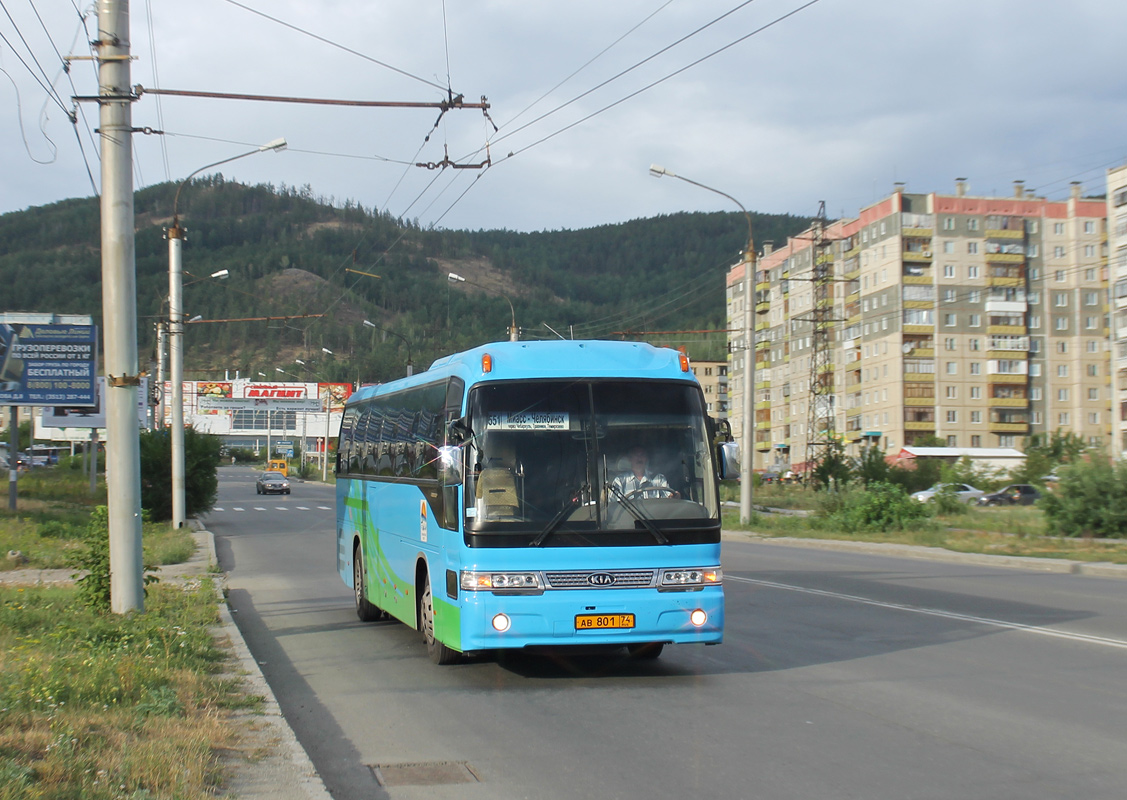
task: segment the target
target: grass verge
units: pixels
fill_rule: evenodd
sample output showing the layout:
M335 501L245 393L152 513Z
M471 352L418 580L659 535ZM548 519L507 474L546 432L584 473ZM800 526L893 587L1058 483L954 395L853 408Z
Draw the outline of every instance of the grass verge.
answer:
M230 710L257 705L262 699L242 696L237 680L221 677L227 657L214 640L210 627L218 623L215 588L210 580L203 579L186 587L158 584L149 588L144 613L117 615L93 613L78 603L74 588L0 587L0 800L23 798L104 800L170 797L192 800L215 797L222 778L217 754L235 735L226 718Z

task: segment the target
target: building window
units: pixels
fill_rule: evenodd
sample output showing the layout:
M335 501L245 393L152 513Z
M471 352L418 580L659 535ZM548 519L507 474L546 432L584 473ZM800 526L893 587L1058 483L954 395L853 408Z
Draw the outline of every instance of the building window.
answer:
M1067 402L1069 399L1069 391L1067 388L1057 389L1057 400L1060 402Z
M980 424L982 420L982 412L976 410L970 412L970 422L976 424Z
M979 220L975 218L971 218L967 220L967 229L970 231L977 231L979 228Z
M1096 329L1098 324L1098 317L1092 316L1086 316L1085 319L1085 325L1086 329L1091 330Z
M1057 376L1060 378L1068 378L1068 365L1057 365Z
M975 279L979 278L979 268L976 266L968 266L968 278Z
M1068 318L1063 316L1059 316L1054 318L1054 326L1055 330L1060 331L1066 331L1069 327L1068 322Z
M946 364L946 374L951 375L957 374L957 362L949 361Z
M1031 280L1039 280L1041 276L1040 273L1040 269L1036 267L1032 267L1029 272L1029 276Z
M1057 352L1061 354L1068 354L1068 341L1059 341L1056 348Z
M1095 281L1095 268L1089 268L1085 270L1084 277L1086 281ZM1088 250L1089 249L1094 251L1089 255L1095 256L1094 250L1094 246L1089 246Z
M976 338L970 338L969 341L969 349L972 351L976 351L980 350L980 340Z
M1053 230L1054 234L1060 235L1064 235L1064 223L1058 223L1054 223Z
M969 303L976 304L981 302L981 291L976 289L977 290L970 290L968 293L968 299L967 297ZM976 270L978 268L971 268Z
M943 278L955 278L955 269L954 265L946 264L943 268Z
M1016 439L1015 435L1004 435L1000 434L998 437L998 447L1012 448L1015 447Z
M956 342L955 338L947 337L944 341L944 346L945 350L952 351L956 349Z
M1070 414L1067 412L1062 412L1058 414L1058 424L1063 427L1070 425Z
M1088 388L1088 399L1092 401L1098 401L1099 397L1099 392L1098 388Z
M1098 369L1099 369L1097 364L1087 364L1087 375L1090 377L1098 377Z
M1084 245L1084 257L1091 258L1095 256L1095 245ZM1085 276L1085 280L1092 280L1093 278L1088 276L1088 271L1086 271Z
M957 319L955 314L944 314L944 325L948 327L952 327L956 325Z
M978 242L967 242L967 254L978 254Z
M1086 349L1088 353L1094 353L1098 352L1098 340L1087 340L1086 345Z
M1065 270L1056 270L1054 273L1054 280L1057 282L1065 282ZM1060 256L1063 256L1063 248L1056 248L1062 251Z
M1032 387L1031 392L1031 401L1042 401L1042 387Z
M970 375L981 375L981 366L980 362L970 362Z
M951 231L955 229L955 221L953 217L945 217L943 221L943 230L947 231Z
M1033 329L1039 329L1041 326L1041 319L1040 315L1033 314L1029 318L1029 327Z
M1027 253L1029 257L1038 257L1039 253L1039 245L1035 244L1030 244L1027 249Z
M981 386L971 386L970 389L970 399L981 399Z
M945 395L947 399L957 399L957 386L951 385L945 385Z
M971 447L977 448L981 446L981 436L977 435L971 435Z
M1098 305L1098 292L1085 292L1085 305L1092 306Z
M1095 232L1095 225L1094 221L1085 221L1084 226L1084 232L1090 234Z
M957 298L957 294L955 289L945 289L943 293L943 302L950 303L956 302Z
M946 438L946 443L948 447L957 447L957 436L953 435L948 435Z
M969 323L970 327L980 327L981 323L981 318L979 314L969 314Z
M958 412L955 410L947 410L946 413L946 421L950 423L956 423L958 420Z
M1088 415L1088 420L1089 424L1096 425L1100 424L1100 416L1099 412L1090 412Z

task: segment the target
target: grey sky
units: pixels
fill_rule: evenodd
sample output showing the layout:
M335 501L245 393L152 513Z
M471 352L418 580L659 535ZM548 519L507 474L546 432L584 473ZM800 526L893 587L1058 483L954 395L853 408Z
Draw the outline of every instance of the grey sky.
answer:
M133 84L171 89L374 100L439 101L447 82L470 102L487 96L499 133L474 109L447 113L424 147L437 111L339 108L164 97L146 95L134 106L134 125L167 131L163 136L134 136L138 187L183 178L192 171L279 137L288 138L289 151L255 155L218 168L230 179L309 187L316 196L357 202L438 227L531 230L585 227L689 209L734 210L730 201L679 181L649 177L652 162L734 196L750 210L813 215L823 199L831 216L852 215L903 180L909 191L952 191L955 177L967 177L972 193L1009 195L1015 178L1047 197L1066 197L1070 180L1080 180L1087 192L1102 193L1104 169L1127 161L1127 97L1121 52L1127 25L1127 4L1110 0L946 0L820 0L759 33L748 35L803 6L806 0L755 0L664 54L659 51L740 5L739 0L509 0L376 2L360 0L203 0L191 4L133 0L132 9ZM16 56L33 66L20 34L64 97L97 92L92 63L75 61L69 85L55 52L85 54L95 29L93 12L85 34L69 0L35 0L48 40L28 0L3 0L9 16L0 13L0 68L0 135L5 154L0 213L93 193L72 126ZM442 161L481 162L488 139L493 166L486 170L428 171L404 163ZM97 183L101 183L89 129L97 126L97 107L85 103L78 128ZM356 56L247 10L248 6L367 57Z

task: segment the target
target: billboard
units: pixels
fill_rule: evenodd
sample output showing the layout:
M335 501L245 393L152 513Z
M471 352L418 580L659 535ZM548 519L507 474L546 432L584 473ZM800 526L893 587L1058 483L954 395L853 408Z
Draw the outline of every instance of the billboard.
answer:
M0 405L90 407L96 405L95 374L97 355L97 327L92 325L72 324L5 323L0 323Z
M104 429L106 425L106 416L102 401L106 393L106 378L99 375L96 379L95 405L89 407L55 406L43 407L40 416L40 424L45 428L58 429L79 428L92 429ZM139 426L146 427L148 414L146 402L148 385L148 378L142 378L137 402L138 420Z

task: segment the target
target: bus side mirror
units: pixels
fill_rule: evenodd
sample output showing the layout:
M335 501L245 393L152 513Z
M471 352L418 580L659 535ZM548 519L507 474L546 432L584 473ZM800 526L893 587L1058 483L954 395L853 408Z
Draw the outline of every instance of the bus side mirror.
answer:
M438 448L437 460L440 480L445 485L460 485L463 479L462 460L462 448L454 445L446 445Z
M721 480L736 480L740 478L741 474L740 451L739 445L733 441L727 441L717 447L717 458L720 476Z
M455 420L450 421L447 428L447 441L457 445L465 442L472 437L472 431L467 422L466 417L462 417Z

